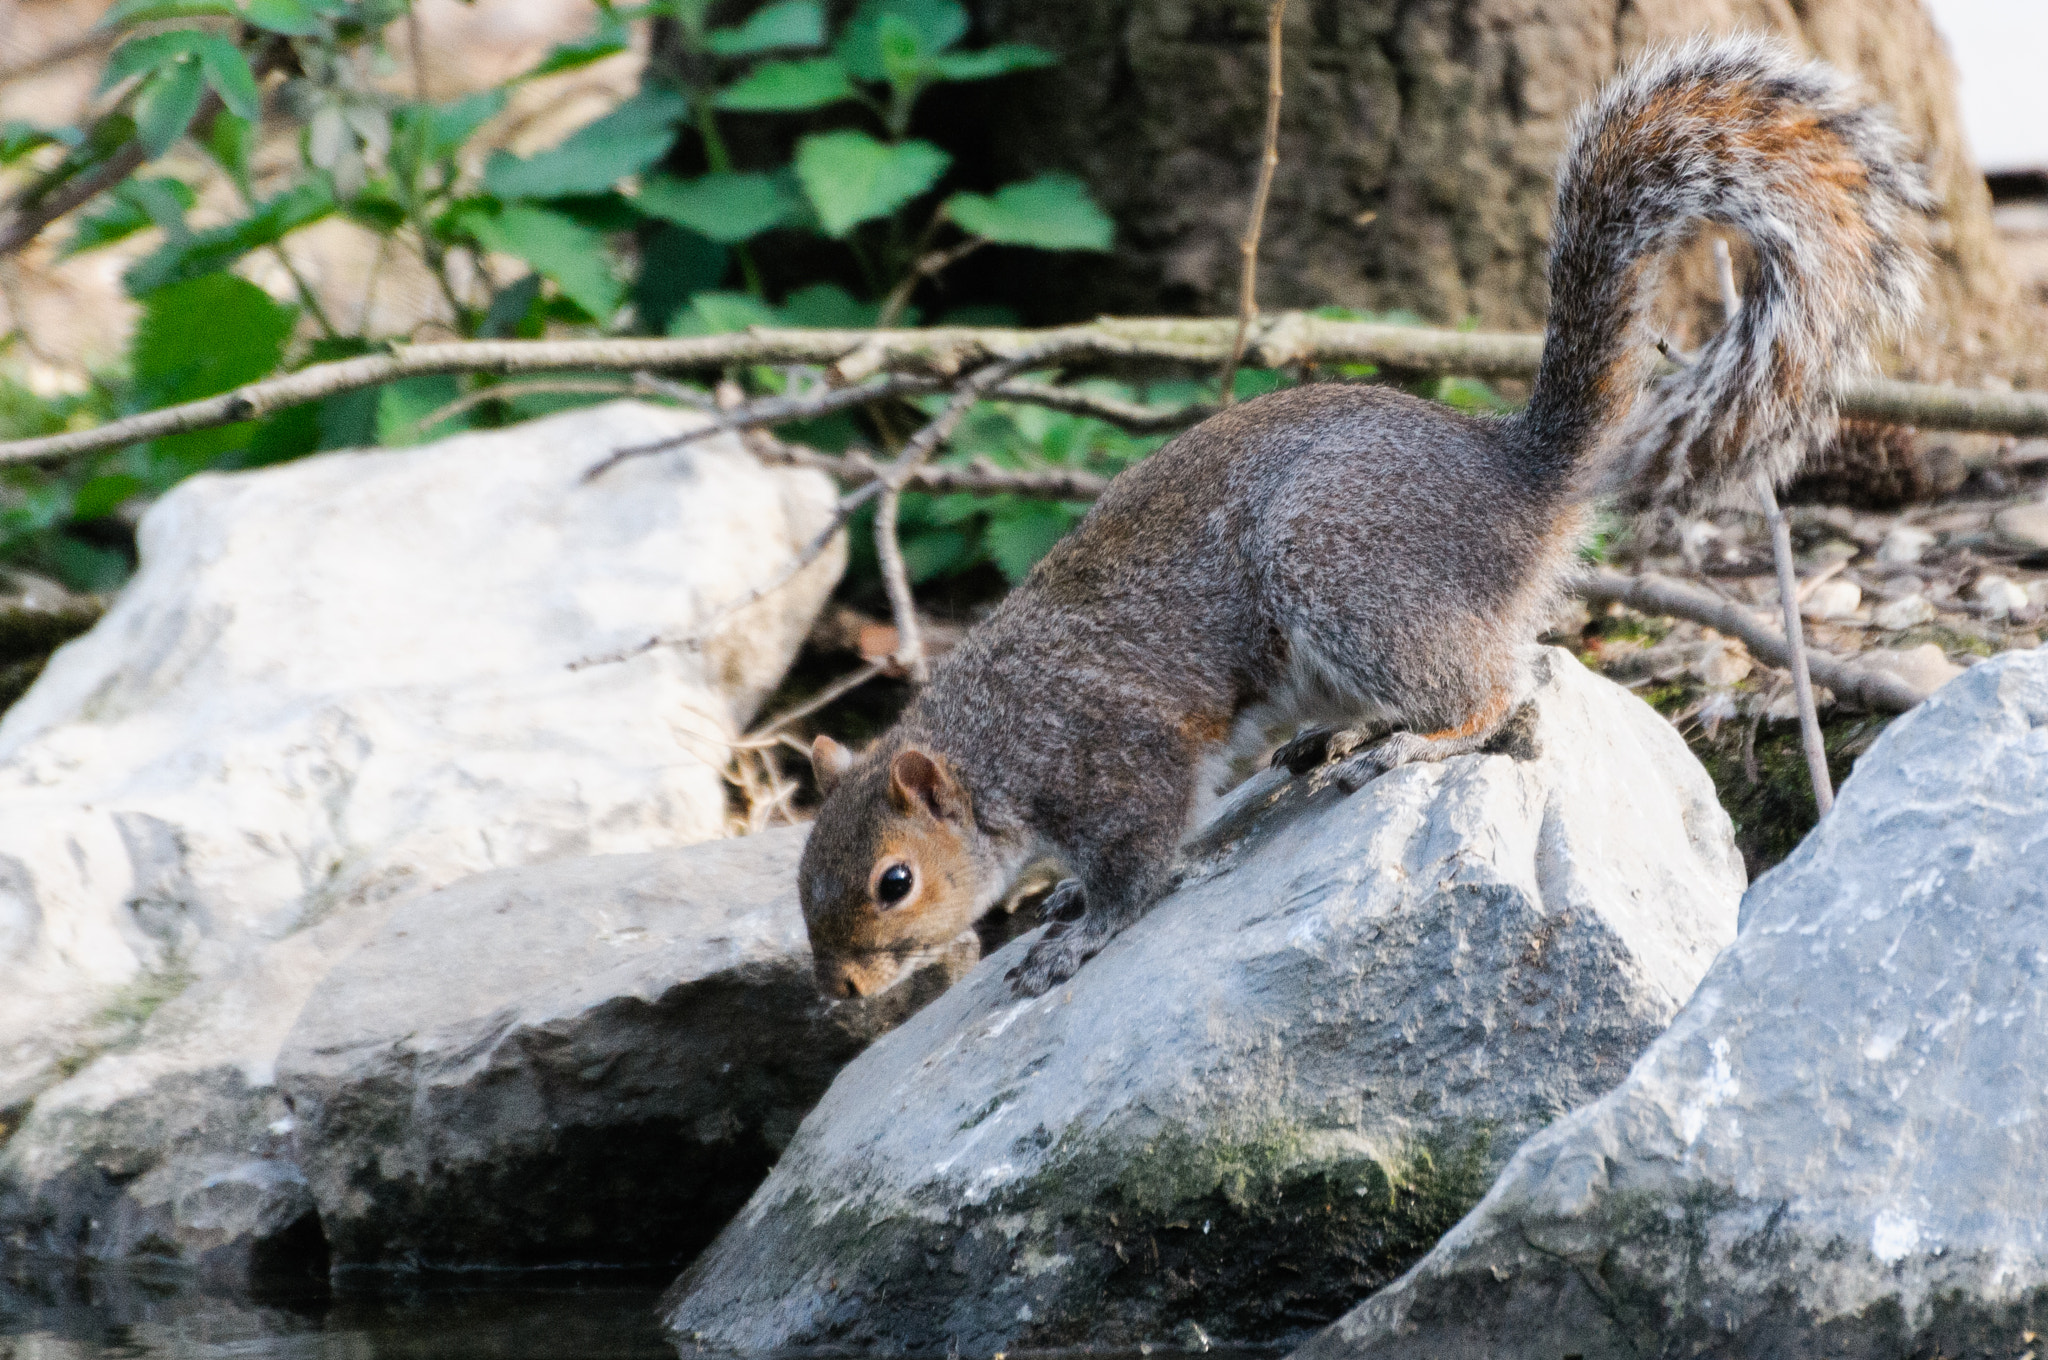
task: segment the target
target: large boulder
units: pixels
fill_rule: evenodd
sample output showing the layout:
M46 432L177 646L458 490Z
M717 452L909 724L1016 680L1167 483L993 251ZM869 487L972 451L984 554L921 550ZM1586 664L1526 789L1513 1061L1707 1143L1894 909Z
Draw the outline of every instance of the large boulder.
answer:
M334 453L263 471L193 477L152 507L141 527L142 568L101 622L60 651L0 724L0 1208L0 1238L60 1253L202 1255L248 1239L195 1193L215 1176L285 1156L289 1119L273 1084L277 1050L319 977L375 931L395 901L476 872L582 854L648 851L725 833L724 745L778 681L842 566L838 546L784 587L728 618L727 606L781 577L833 513L834 488L819 474L762 468L729 437L626 463L587 483L583 474L615 449L700 426L698 415L622 402L405 451ZM295 1173L257 1167L220 1192L262 1224L312 1204ZM700 643L649 649L613 664L577 665L666 635Z
M734 840L638 855L590 857L476 876L396 908L378 934L325 977L304 1009L278 1060L278 1084L291 1110L292 1140L336 1265L509 1266L564 1263L676 1264L704 1246L756 1186L836 1073L872 1033L965 969L932 968L882 998L829 1010L819 1001L794 881L805 828L784 828ZM958 962L979 956L968 939Z
M1612 1093L1525 1144L1483 1202L1410 1273L1297 1352L1299 1360L1443 1356L1562 1357L2022 1355L2048 1327L2048 1113L2048 1004L2043 982L2048 914L2048 652L2010 653L1970 670L1889 728L1860 760L1834 808L1792 857L1760 879L1745 899L1741 932L1673 1024Z
M966 1350L1185 1338L1269 1339L1327 1320L1402 1270L1477 1199L1518 1141L1612 1086L1669 1020L1733 930L1744 874L1709 779L1673 730L1647 706L1558 651L1540 652L1532 751L1399 769L1349 798L1319 779L1256 778L1189 850L1183 885L1059 989L1019 1001L1003 977L1026 943L1008 947L844 1070L752 1201L676 1285L665 1306L678 1341L747 1352L817 1344Z

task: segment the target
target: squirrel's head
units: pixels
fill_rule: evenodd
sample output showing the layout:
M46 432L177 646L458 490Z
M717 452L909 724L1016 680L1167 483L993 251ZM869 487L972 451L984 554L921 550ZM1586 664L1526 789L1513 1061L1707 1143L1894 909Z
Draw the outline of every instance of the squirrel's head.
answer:
M909 744L858 758L830 737L818 736L812 748L814 771L825 797L804 849L799 870L799 890L821 993L834 999L876 995L943 953L1002 887L975 821L970 794L944 756Z

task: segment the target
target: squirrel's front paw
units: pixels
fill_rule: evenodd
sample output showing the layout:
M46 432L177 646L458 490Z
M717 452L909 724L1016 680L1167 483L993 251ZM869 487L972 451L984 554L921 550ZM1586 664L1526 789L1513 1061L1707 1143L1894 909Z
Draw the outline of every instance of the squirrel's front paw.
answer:
M1020 997L1040 996L1072 977L1101 947L1101 941L1077 925L1062 922L1053 924L1027 953L1023 961L1006 974L1006 979L1012 982L1014 994Z

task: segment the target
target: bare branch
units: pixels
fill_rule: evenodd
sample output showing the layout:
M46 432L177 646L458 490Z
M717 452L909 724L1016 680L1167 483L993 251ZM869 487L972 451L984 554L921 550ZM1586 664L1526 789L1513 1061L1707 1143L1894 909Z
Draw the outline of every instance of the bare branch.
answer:
M890 331L762 329L710 337L468 341L396 346L389 352L320 364L200 400L141 414L86 430L0 444L0 464L45 464L155 438L257 418L284 408L408 377L452 373L534 374L569 371L696 371L750 363L815 365L857 381L883 371L949 378L993 361L1031 352L1040 366L1058 360L1129 358L1207 368L1226 356L1236 322L1217 318L1106 318L1089 324L1048 330L953 328ZM1540 360L1540 336L1448 331L1329 320L1298 312L1259 318L1253 328L1246 355L1260 366L1369 363L1406 374L1529 378ZM1855 418L1941 429L2048 435L2048 393L1979 391L1879 380L1839 391L1842 413Z
M938 493L1017 494L1050 499L1087 501L1097 498L1109 484L1107 478L1080 470L1063 471L1047 470L1020 471L998 468L979 463L964 467L925 464L914 472L906 487ZM749 449L765 463L813 468L834 476L853 486L880 480L888 467L871 453L857 449L836 457L801 445L788 444L756 432L748 437Z
M942 390L944 384L935 379L909 375L894 375L853 387L827 388L798 397L771 396L721 410L713 423L650 442L620 448L585 472L583 480L591 481L622 461L681 447L728 431L757 428L795 420L809 419L887 399Z
M750 731L742 738L742 742L755 743L774 736L792 724L823 708L887 671L890 663L886 660L869 663L834 682L809 699Z
M897 630L899 646L892 660L901 667L912 684L920 687L929 682L930 673L898 533L899 491L885 484L875 516L874 534L878 563Z
M1134 434L1161 433L1185 428L1215 413L1217 406L1202 401L1179 406L1156 406L1127 401L1078 389L1021 379L1000 384L990 395L995 399L1018 402L1102 420Z
M1283 21L1288 0L1270 0L1268 22L1268 81L1266 115L1259 172L1246 232L1240 244L1241 270L1237 326L1229 354L1221 367L1219 401L1226 406L1232 402L1235 376L1245 353L1250 330L1258 314L1256 295L1257 258L1265 213L1279 157L1277 145L1282 92Z
M1647 614L1684 618L1742 640L1751 652L1770 665L1787 668L1791 659L1784 635L1747 608L1653 573L1634 577L1606 569L1595 569L1576 582L1576 594L1595 603L1619 603ZM1876 712L1902 713L1917 704L1925 695L1896 675L1858 661L1839 658L1823 652L1809 652L1810 671L1814 679L1841 697Z
M146 153L138 140L131 139L98 165L46 189L34 185L0 208L0 256L15 254L33 241L46 226L128 177L146 161ZM207 94L213 110L219 108L218 96Z

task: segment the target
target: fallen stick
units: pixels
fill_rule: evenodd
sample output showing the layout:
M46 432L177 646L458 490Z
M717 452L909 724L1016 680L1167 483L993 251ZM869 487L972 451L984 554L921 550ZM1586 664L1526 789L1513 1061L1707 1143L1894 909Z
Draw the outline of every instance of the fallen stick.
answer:
M1594 603L1618 603L1646 614L1685 618L1741 640L1759 659L1782 669L1790 667L1792 655L1783 635L1747 608L1656 574L1632 576L1606 569L1593 569L1576 583L1576 594ZM1811 678L1841 697L1873 711L1903 714L1927 696L1902 678L1878 668L1808 648L1807 654Z
M950 381L993 362L1035 354L1037 362L1126 359L1208 368L1228 355L1236 325L1235 318L1105 318L1088 324L1042 330L946 327L895 331L758 329L708 337L473 341L394 346L389 352L319 364L207 398L119 419L91 429L0 443L0 465L52 463L145 440L249 420L290 407L408 377L434 374L713 370L743 364L806 364L828 369L840 383L855 383L878 372L922 374ZM1331 320L1297 312L1263 316L1253 325L1247 360L1260 367L1369 363L1405 376L1533 377L1541 354L1540 335L1464 332ZM1838 393L1843 416L1934 429L2048 436L2048 393L1982 391L1878 380L1845 387ZM1032 400L1026 389L1004 398Z

